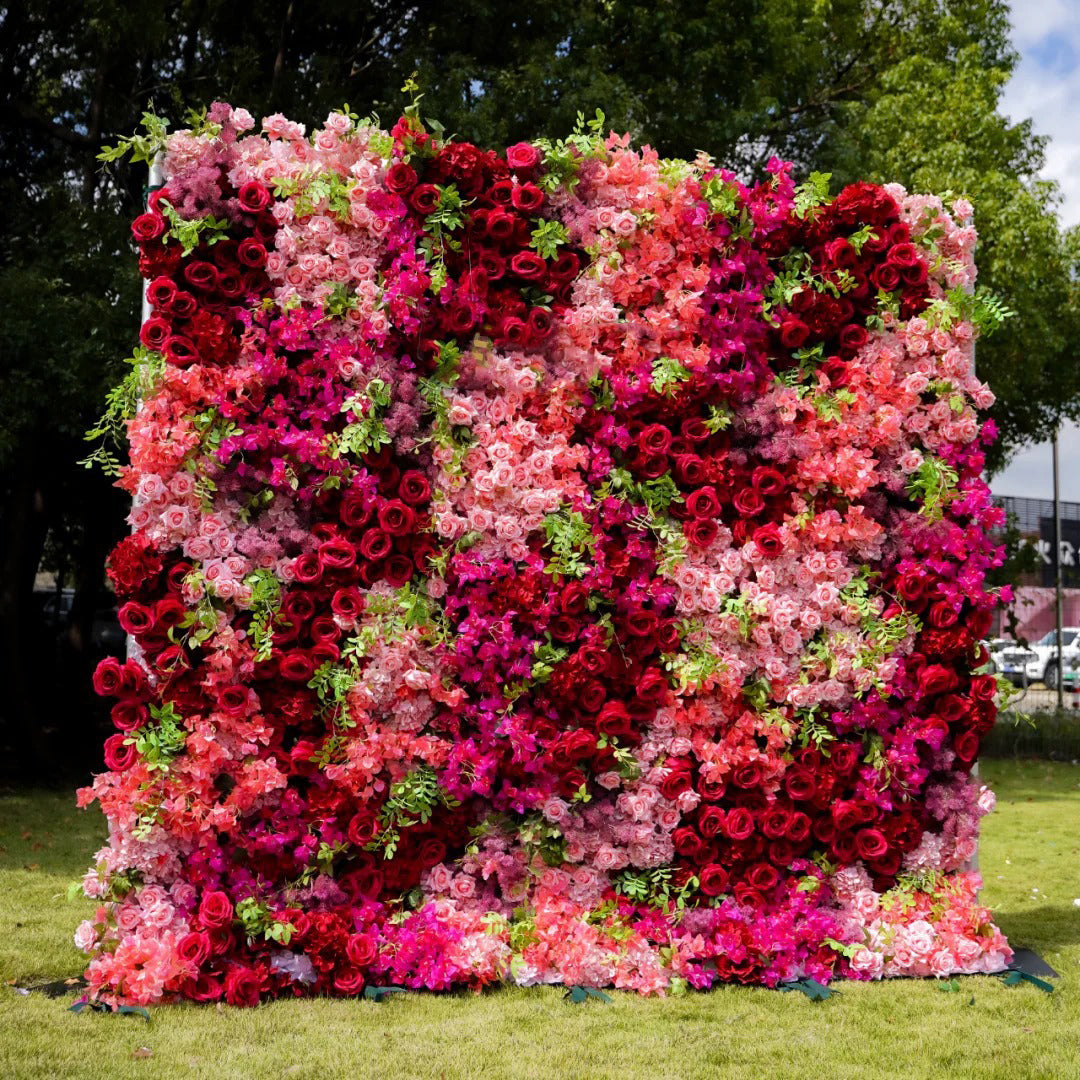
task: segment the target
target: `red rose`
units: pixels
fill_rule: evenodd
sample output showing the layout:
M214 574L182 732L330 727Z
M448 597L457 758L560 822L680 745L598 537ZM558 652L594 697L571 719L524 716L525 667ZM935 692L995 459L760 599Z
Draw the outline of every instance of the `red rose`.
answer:
M430 485L424 474L418 470L409 470L403 473L398 485L398 496L402 501L411 506L426 503L430 497Z
M625 737L633 733L633 723L629 712L621 701L609 701L604 704L597 716L596 721L597 730L609 736L620 737Z
M638 700L652 704L659 705L664 703L670 695L668 679L659 669L649 668L640 677L635 688L635 692Z
M751 867L747 876L751 886L760 891L764 892L774 887L779 879L778 873L774 867L767 863L757 863Z
M129 700L119 702L112 707L110 713L113 724L121 732L130 732L145 723L149 718L149 713L146 705Z
M754 832L754 820L752 814L744 807L737 807L728 812L725 827L726 834L730 839L738 841L747 839Z
M901 242L893 245L889 250L887 256L887 262L902 269L914 267L919 260L917 249L909 242Z
M715 518L720 510L720 503L715 488L711 486L705 486L697 489L686 497L685 504L688 512L695 518Z
M711 839L721 833L725 820L725 812L720 808L714 805L708 805L698 814L698 827L703 836Z
M357 968L344 967L338 969L334 972L333 981L335 991L344 996L353 996L360 993L365 983L365 974Z
M780 339L783 346L788 349L798 349L804 345L810 334L809 327L800 319L789 316L782 323L780 329Z
M965 731L956 735L953 740L953 747L958 758L965 763L972 763L978 754L980 742L979 735L972 731Z
M659 785L660 792L665 798L674 801L684 792L691 790L692 785L689 771L684 768L672 768Z
M211 891L203 895L198 911L199 920L205 929L213 930L227 927L233 922L233 906L227 894L222 891Z
M710 863L701 869L698 875L701 891L706 895L712 897L723 895L729 888L729 876L724 867L716 863Z
M531 174L541 162L541 152L534 146L527 142L519 142L507 148L506 153L507 164L512 171L521 174Z
M778 526L773 522L759 527L753 532L753 541L758 551L766 557L774 557L782 553L784 546L783 539Z
M107 657L98 664L93 675L93 688L98 695L109 697L118 695L124 683L124 667L116 657Z
M408 201L413 210L422 216L426 216L434 212L439 203L439 194L435 185L427 183L417 187L411 192Z
M368 967L375 959L378 954L378 944L375 937L362 934L353 934L349 939L346 951L350 963L360 968Z
M241 186L237 196L239 204L244 211L251 214L257 214L266 208L271 202L271 193L265 186L256 181L250 181Z
M157 239L165 233L167 225L165 218L156 212L148 212L139 216L132 222L131 230L135 241L141 245Z
M418 181L417 172L406 162L397 162L388 169L384 179L387 190L396 195L403 196L414 189Z
M544 193L535 185L528 182L514 188L512 192L512 205L525 214L535 214L542 206L545 200Z
M684 856L693 859L700 855L706 847L702 838L694 828L685 826L675 830L672 837L675 851Z
M238 257L241 264L250 268L257 269L265 266L267 259L267 250L265 246L253 239L249 238L241 242L238 248ZM241 287L234 287L234 295L239 295ZM224 282L224 276L218 280L220 286Z
M350 842L361 849L373 840L378 831L378 823L376 815L372 811L364 810L353 816L347 827L347 835Z
M415 512L400 499L393 499L384 503L379 507L377 515L381 528L392 536L403 536L411 531L415 523Z
M856 844L860 858L866 860L881 858L888 849L888 842L885 836L878 828L863 828L856 833Z
M177 944L178 955L198 970L209 959L211 952L211 945L209 935L204 932L197 931L186 934Z
M161 350L169 363L176 367L185 368L199 361L200 357L195 343L189 338L183 335L171 335L165 342Z
M137 759L138 755L134 744L129 742L126 735L119 734L108 737L104 744L104 761L107 769L118 772L125 771L133 765Z
M918 693L920 697L932 697L954 689L957 684L957 676L952 670L940 664L928 664L918 673Z
M901 278L899 269L893 265L885 263L875 268L871 275L871 281L876 288L885 292L892 292L899 287Z
M708 547L715 541L719 533L719 524L716 520L701 518L695 518L683 523L683 531L689 543L699 547Z
M510 269L512 273L526 280L535 280L541 278L546 273L546 263L540 255L531 251L522 251L513 256L510 261Z
M386 560L383 569L383 576L386 582L393 587L398 588L402 587L413 577L415 570L414 561L407 555L398 553L391 556Z
M868 338L867 330L863 327L855 324L848 324L841 331L839 337L839 344L843 350L855 351L865 345Z
M372 561L377 561L386 557L392 551L392 541L390 535L381 528L372 528L365 531L359 545L360 550L365 559Z
M144 634L151 629L155 622L154 613L151 609L134 601L130 601L119 608L117 617L121 627L127 634L138 635Z
M225 999L231 1005L252 1007L258 1005L264 986L264 976L259 970L242 965L236 964L230 966L225 978Z
M735 509L741 517L747 519L756 517L764 510L765 503L761 493L750 487L742 487L734 496L732 501Z
M517 219L514 215L503 210L496 210L488 215L486 227L487 234L491 239L499 241L507 240L514 234Z
M997 694L997 683L993 675L983 675L976 675L971 678L970 692L973 698L980 702L992 702Z
M294 650L279 657L278 668L281 677L289 681L307 683L314 673L314 665L311 659L304 651Z

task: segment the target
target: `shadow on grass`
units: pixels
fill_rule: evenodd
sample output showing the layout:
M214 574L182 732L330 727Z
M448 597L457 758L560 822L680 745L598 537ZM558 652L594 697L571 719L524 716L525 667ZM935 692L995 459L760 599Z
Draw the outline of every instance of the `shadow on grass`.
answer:
M1061 905L1037 907L1018 912L999 910L995 912L995 920L1014 947L1027 947L1036 951L1063 948L1080 943L1080 908Z

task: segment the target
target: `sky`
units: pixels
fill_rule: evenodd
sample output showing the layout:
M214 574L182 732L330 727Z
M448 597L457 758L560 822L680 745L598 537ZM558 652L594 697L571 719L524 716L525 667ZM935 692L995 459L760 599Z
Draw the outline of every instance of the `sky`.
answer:
M1001 110L1013 120L1032 118L1036 132L1050 136L1043 175L1058 182L1064 199L1058 211L1064 226L1080 223L1080 124L1076 104L1080 99L1080 0L1015 0L1012 4L1013 40L1022 58L1004 92ZM998 495L1052 496L1051 451L1048 443L1017 453L1008 466L992 479L991 488ZM1062 430L1059 445L1062 499L1080 502L1080 427L1070 424Z

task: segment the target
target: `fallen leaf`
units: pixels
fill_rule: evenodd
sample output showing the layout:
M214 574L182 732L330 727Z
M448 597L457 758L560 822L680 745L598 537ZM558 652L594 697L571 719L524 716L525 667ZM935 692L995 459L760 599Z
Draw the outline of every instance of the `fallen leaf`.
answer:
M135 1049L132 1053L132 1058L137 1059L147 1059L153 1057L153 1051L148 1047L143 1046Z

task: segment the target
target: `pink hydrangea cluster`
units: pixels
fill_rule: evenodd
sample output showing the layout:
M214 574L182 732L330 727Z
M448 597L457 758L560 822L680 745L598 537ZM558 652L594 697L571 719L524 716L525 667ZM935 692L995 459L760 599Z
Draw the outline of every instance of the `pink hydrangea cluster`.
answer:
M981 642L998 598L983 582L1001 556L987 537L1000 518L980 477L992 394L973 374L973 344L993 313L975 289L970 206L863 183L830 196L777 160L750 186L706 158L673 162L613 134L516 144L502 153L431 135L410 110L391 130L337 111L317 130L215 104L199 127L168 138L164 185L133 225L152 313L142 328L121 486L132 496L131 531L108 561L132 652L97 669L95 689L116 700L103 771L79 800L101 802L111 833L84 885L100 906L77 933L95 999L144 1003L181 998L242 1004L297 993L355 995L371 984L443 989L504 981L621 987L658 995L691 986L997 970L1010 956L964 869L993 798L968 775L996 709Z

